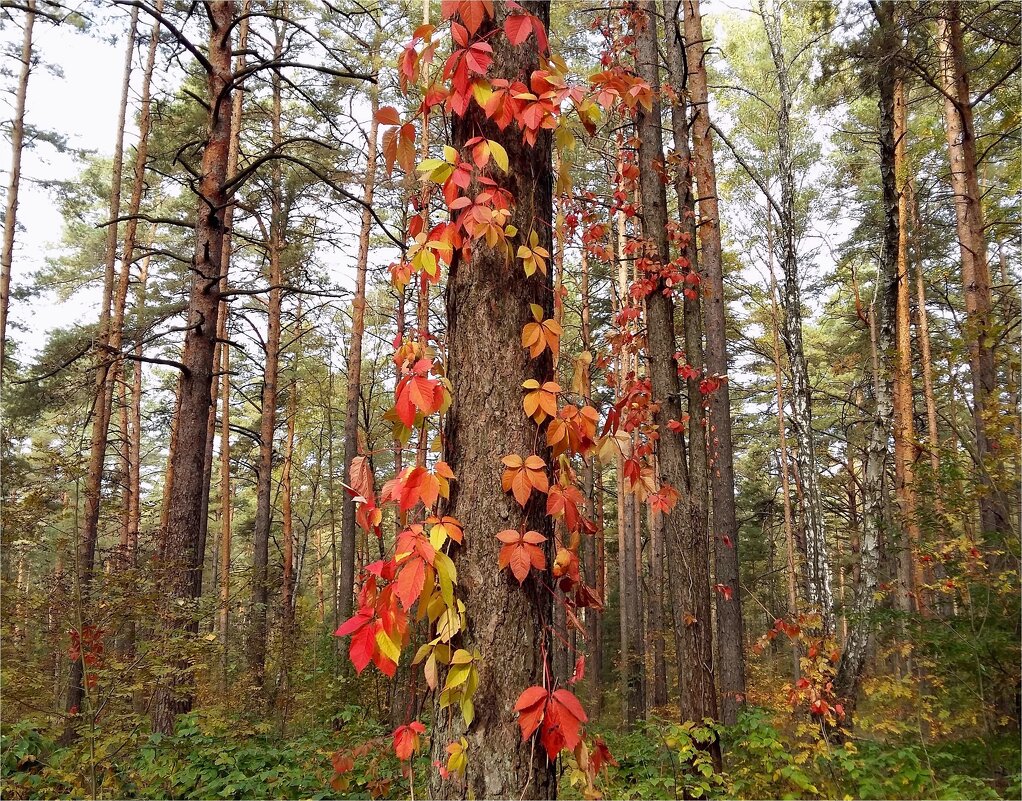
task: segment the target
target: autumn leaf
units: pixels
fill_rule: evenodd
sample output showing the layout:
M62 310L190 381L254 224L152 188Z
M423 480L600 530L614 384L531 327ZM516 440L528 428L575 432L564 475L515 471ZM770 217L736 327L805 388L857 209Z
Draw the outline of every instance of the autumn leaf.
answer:
M531 277L537 270L545 276L547 272L547 261L550 257L549 250L539 246L538 234L534 230L530 235L528 245L520 245L515 256L523 261L523 266L526 276Z
M526 689L519 697L514 708L519 714L518 722L522 735L523 742L540 728L540 739L551 761L555 760L560 751L565 748L574 749L581 740L581 725L587 721L587 717L577 698L567 689L559 689L550 694L544 687L534 686Z
M540 545L546 541L546 537L534 531L521 532L509 529L501 532L495 536L504 544L500 552L498 562L500 570L509 566L512 573L520 584L524 583L530 569L545 570L546 560L545 554Z
M502 463L506 466L502 476L502 486L505 492L511 491L519 505L524 507L528 501L533 488L545 494L549 488L549 482L545 471L546 465L542 458L537 455L533 454L523 460L520 456L510 455L503 458Z
M537 424L541 424L547 417L557 417L557 394L562 390L556 382L548 381L541 385L536 379L528 379L521 385L528 391L522 403L526 415L532 418Z
M419 749L420 743L420 735L424 733L425 729L424 725L417 721L397 727L392 734L395 753L400 760L404 761L410 759L413 753Z
M521 341L523 347L529 349L531 358L536 358L549 348L555 360L559 357L559 345L563 332L562 326L553 319L543 319L543 308L537 304L529 304L534 320L523 327Z
M532 21L530 15L514 15L508 17L505 21L504 30L510 43L514 46L520 45L526 41L532 31Z
M382 125L400 125L400 118L397 109L392 106L384 106L379 109L375 116L376 121Z
M549 695L545 687L533 686L524 690L516 702L514 710L519 713L518 722L522 735L522 742L526 741L539 727L543 719Z

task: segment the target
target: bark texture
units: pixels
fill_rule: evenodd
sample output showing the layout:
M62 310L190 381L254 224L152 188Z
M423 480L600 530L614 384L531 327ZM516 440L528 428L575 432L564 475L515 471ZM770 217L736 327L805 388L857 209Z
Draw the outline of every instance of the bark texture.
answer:
M555 798L557 777L541 746L522 740L512 707L525 687L545 683L544 657L550 653L551 593L537 577L529 577L521 588L508 570L498 571L498 531L523 525L552 539L552 527L541 497L534 494L524 513L501 488L502 456L509 454L550 456L541 433L523 414L521 382L530 377L547 378L552 368L548 353L534 361L521 346L521 328L530 318L529 303L539 304L550 317L554 308L550 279L538 273L527 279L519 262L508 258L504 248L492 249L477 240L467 261L456 251L446 289L448 324L448 372L455 396L446 421L445 458L457 476L446 511L464 523L465 544L455 550L459 596L466 605L467 625L463 647L480 648L479 683L475 698L476 719L467 735L457 710L437 711L431 758L446 759L445 746L465 733L472 754L463 787L433 778L433 797L518 798ZM541 245L550 250L552 214L551 136L543 131L534 147L524 146L516 126L500 132L473 103L465 117L452 119L453 142L457 148L479 133L504 145L511 165L507 176L495 176L516 198L512 221L525 236L535 230ZM491 77L526 78L540 64L534 37L516 48L501 36L495 36ZM509 8L503 3L496 3L497 19L484 21L479 37L502 24ZM548 24L549 4L531 0L521 5Z
M997 423L998 409L990 278L977 167L977 153L961 19L961 4L956 0L950 0L942 5L938 23L938 41L941 63L941 80L944 92L944 114L961 261L966 313L965 337L969 347L978 466L985 491L979 499L981 529L986 533L1007 534L1010 528L1007 510L990 475L998 472L986 462L992 451L991 443Z
M203 485L205 448L214 364L214 350L220 302L220 278L227 194L225 188L231 132L231 28L236 12L234 0L225 0L207 7L209 22L207 89L210 113L200 169L194 251L184 347L181 357L183 368L176 411L176 439L169 458L166 521L160 532L157 557L161 570L159 591L164 600L160 623L167 633L197 630L189 603L195 596L195 575L201 568L198 539L204 494L209 488ZM152 707L153 731L170 735L177 715L192 708L192 683L189 664L182 662L157 690Z
M682 720L717 719L717 703L714 677L709 570L704 507L696 496L698 489L691 485L682 435L668 428L669 419L682 420L674 324L674 300L663 293L665 286L662 278L656 290L646 297L647 347L653 400L659 405L655 418L660 434L657 453L661 479L682 493L680 501L663 517L673 602L674 625L683 690L680 706ZM667 231L667 207L665 186L661 174L664 158L661 117L656 4L651 0L638 3L636 42L637 73L653 88L654 99L651 110L639 109L636 120L639 151L642 230L647 246L648 257L662 266L671 261ZM719 747L714 746L714 756L719 759ZM703 435L691 430L692 437Z
M745 672L744 629L739 581L739 542L735 506L735 487L728 362L723 267L714 148L710 126L708 92L704 42L699 0L684 0L683 12L687 62L687 87L691 102L692 174L698 186L699 266L701 277L705 282L702 304L705 332L704 362L707 375L721 379L720 387L708 396L708 448L710 460L709 480L713 514L714 580L731 590L730 600L722 592L716 596L717 679L721 697L721 717L725 724L733 724L746 693ZM674 22L674 30L668 29L667 54L672 76L681 68L678 35L678 0L665 0L665 19ZM675 148L681 129L675 127Z

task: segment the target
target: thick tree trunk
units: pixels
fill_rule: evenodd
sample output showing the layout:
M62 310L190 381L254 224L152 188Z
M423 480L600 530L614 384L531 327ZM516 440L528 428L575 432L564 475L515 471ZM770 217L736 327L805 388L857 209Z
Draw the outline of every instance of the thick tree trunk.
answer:
M722 592L716 596L717 678L721 696L721 717L725 724L734 723L746 693L745 673L744 632L739 581L739 540L735 509L735 486L727 347L727 336L722 254L714 150L710 124L704 41L699 0L684 0L684 33L693 119L690 126L693 160L691 170L698 186L700 273L705 283L702 298L705 332L705 368L708 375L721 378L720 386L708 396L709 449L712 466L709 477L713 516L714 568L715 581L732 590L730 600ZM668 63L674 76L682 71L678 38L678 0L665 0L665 17L668 21L667 40ZM675 129L675 145L677 149L680 130Z
M5 208L3 245L0 254L0 382L3 378L6 359L6 339L13 257L16 229L16 220L21 173L21 163L24 146L25 116L27 89L32 68L33 48L33 34L36 15L36 0L26 0L20 60L21 64L15 96L14 111L11 136L11 167L7 189Z
M204 454L214 366L213 356L219 310L225 210L228 198L224 188L227 175L227 159L231 137L231 105L227 102L232 78L230 29L235 17L234 0L225 0L207 7L210 26L207 56L211 69L207 74L207 95L211 111L199 175L194 257L187 315L187 329L181 361L184 368L180 383L176 415L177 439L169 458L166 522L159 535L158 559L162 572L159 589L164 602L161 624L168 633L197 630L189 602L194 598L195 572L201 569L197 538L203 503ZM153 702L153 729L159 733L171 734L177 714L190 710L192 699L190 665L183 661L158 689Z
M796 212L795 166L791 146L789 68L783 48L780 15L776 12L764 14L764 23L779 89L778 114L778 149L781 198L779 209L783 276L782 306L784 310L782 337L788 357L792 380L791 395L793 411L791 421L797 444L796 460L804 498L803 508L806 547L805 580L809 608L821 616L821 632L828 634L834 631L834 615L829 561L812 422L812 396L803 341L802 310L796 232Z
M973 394L973 409L976 432L976 453L980 462L979 471L985 490L979 501L982 532L1004 535L1010 530L1008 514L990 477L991 471L983 463L995 449L991 447L998 416L996 373L993 349L995 338L991 308L990 276L984 231L980 189L978 179L975 134L958 0L949 0L942 5L938 23L938 42L941 64L941 79L944 92L944 114L962 269L966 314L965 338L969 347Z
M116 357L114 347L119 347L121 328L123 324L123 303L117 320L110 317L114 299L115 269L118 253L118 225L115 221L107 229L104 280L95 361L95 377L89 459L86 476L84 516L77 546L76 572L78 579L78 598L81 605L80 614L83 628L91 624L91 589L98 538L102 488L113 402ZM124 129L139 9L133 7L129 26L128 45L126 49L118 120L112 166L109 211L109 220L114 221L120 216ZM66 709L81 710L85 692L82 660L76 660L72 665ZM129 270L129 265L121 264L122 275Z
M348 483L351 464L358 454L358 408L366 302L366 285L372 218L369 209L365 206L362 213L356 268L356 284L352 307L352 324L347 365L347 378L344 435L344 481ZM351 616L354 594L356 535L355 503L350 493L345 492L342 507L341 548L339 560L339 586L338 617L343 621ZM375 116L379 108L379 93L377 84L373 84L370 93L370 109L371 117L368 138L367 158L363 196L367 205L373 202L376 172L378 123Z
M660 279L658 288L646 297L647 343L652 396L658 407L655 418L660 434L657 453L660 478L680 492L681 498L664 519L673 605L675 636L679 646L677 657L682 675L681 716L683 720L717 719L717 707L713 660L709 567L704 512L693 500L696 490L691 485L682 435L669 429L669 420L682 420L674 324L674 300L663 293L664 281ZM658 168L663 166L664 156L661 121L659 66L656 6L654 0L639 2L639 29L636 33L637 72L652 88L655 97L651 110L639 109L636 119L636 132L639 139L638 162L640 166L639 186L642 204L642 230L650 259L662 266L671 262L667 230L667 207L665 187ZM719 760L719 746L713 745L714 758Z
M550 463L542 432L523 415L521 383L531 377L546 379L552 370L549 353L534 361L521 346L521 328L530 318L529 303L541 305L547 318L553 313L551 281L539 272L526 279L519 261L507 258L504 247L493 249L477 239L467 262L456 249L447 284L448 374L455 390L446 425L445 459L457 476L446 511L462 522L466 531L465 544L453 552L459 576L458 592L466 607L467 625L464 647L481 649L475 720L467 733L458 712L437 710L431 758L446 760L446 744L466 735L471 755L464 786L441 781L436 773L431 788L434 797L519 798L555 798L557 774L540 746L523 741L512 710L518 697L529 685L543 685L550 648L551 595L539 578L529 577L521 587L508 571L497 571L500 542L493 536L502 528L526 527L552 538L552 526L540 499L533 498L523 513L512 498L501 490L502 455L536 453ZM524 146L516 127L501 133L474 103L463 117L453 117L452 131L455 148L479 133L503 144L511 164L507 176L496 176L516 200L511 222L525 235L534 230L542 247L551 249L552 197L551 135L544 130L533 147ZM514 80L538 68L539 61L534 37L516 48L502 36L491 38L494 50L490 76ZM483 36L502 24L509 10L505 3L496 3L496 20L485 21L476 36ZM528 0L520 5L547 24L550 6L539 0Z
M653 677L652 688L648 699L651 709L663 709L668 703L668 687L664 629L664 555L662 522L660 513L650 507L646 510L649 534L650 596L648 607L650 612L649 619L650 638L653 652Z

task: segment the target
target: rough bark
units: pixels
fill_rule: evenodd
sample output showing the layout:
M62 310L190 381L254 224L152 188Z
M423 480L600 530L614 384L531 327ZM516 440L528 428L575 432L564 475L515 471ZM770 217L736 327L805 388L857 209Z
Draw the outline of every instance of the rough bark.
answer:
M665 18L675 26L667 30L667 53L672 75L684 65L677 63L683 54L687 57L687 86L692 105L692 120L689 127L692 143L692 172L698 187L700 274L705 283L702 301L705 335L704 363L707 374L721 378L720 387L708 396L709 449L712 462L709 479L713 513L714 571L715 581L731 589L731 600L719 593L716 598L717 678L721 696L721 716L724 723L733 723L746 694L744 632L739 581L739 541L735 507L735 483L728 369L727 336L722 254L714 148L710 125L704 41L699 0L683 0L685 52L678 49L678 0L665 0ZM675 130L675 145L677 149L679 129Z
M961 262L966 314L965 338L969 346L977 459L980 475L985 491L979 498L981 528L984 532L1005 535L1010 529L1008 514L990 477L993 470L984 463L992 453L991 440L994 436L998 414L998 402L993 344L994 340L990 279L977 168L976 142L960 14L962 5L956 0L950 0L942 5L938 23L938 42L941 66L941 80L944 93L944 114Z
M674 300L664 294L664 280L646 299L647 344L652 398L659 406L654 419L660 434L657 447L660 479L681 492L681 499L664 518L673 605L674 625L683 689L680 707L682 720L717 719L717 707L713 660L709 567L704 515L692 501L695 493L689 479L683 437L669 428L668 420L682 420L674 324ZM667 231L667 207L665 186L658 168L664 161L661 116L656 4L651 0L638 3L636 42L637 73L652 87L654 98L651 110L639 109L636 120L639 151L642 230L651 259L664 266L671 260ZM715 759L719 759L719 746L711 747Z
M213 373L214 347L220 303L220 277L227 196L225 185L231 130L231 107L228 101L232 74L230 29L236 13L234 0L227 0L207 7L209 22L207 89L210 110L199 175L194 254L187 317L187 329L181 360L183 368L176 411L177 440L169 458L166 523L160 531L157 556L160 567L159 594L164 600L161 623L167 633L196 630L189 602L194 598L195 574L200 568L197 537L203 500L204 458ZM182 662L158 689L153 702L153 729L159 733L171 734L176 716L191 709L192 696L190 666Z
M448 320L448 374L455 390L445 427L444 458L457 476L445 511L464 523L466 543L455 550L459 594L466 607L465 647L478 647L482 653L473 725L467 733L458 712L436 710L431 759L446 759L445 745L465 734L471 754L464 786L434 778L431 788L434 797L519 798L555 798L557 788L554 767L537 744L522 741L512 708L526 686L544 684L545 659L550 652L551 594L538 577L529 577L521 587L508 570L497 571L500 542L493 536L501 529L523 526L552 538L552 527L541 499L534 496L524 512L501 490L502 456L513 453L525 456L536 452L550 463L542 432L523 415L521 382L529 377L547 378L552 368L548 353L534 361L521 346L521 328L530 318L529 303L539 304L549 317L553 311L550 279L538 273L526 279L519 262L507 258L504 248L492 249L477 240L467 261L456 250L445 291ZM511 222L526 236L534 230L543 248L551 249L552 197L551 136L543 131L534 147L524 145L515 126L501 133L474 103L463 117L452 118L453 143L457 148L479 133L504 145L511 165L507 176L496 176L516 200ZM494 51L489 75L512 80L528 75L540 64L534 37L514 48L502 35L491 39ZM520 4L547 25L550 9L546 2L529 0ZM484 22L477 35L482 37L502 23L509 10L504 3L496 3L497 19Z
M33 47L33 34L36 15L36 0L26 0L20 59L21 64L15 96L11 138L11 166L6 195L3 244L0 253L0 382L3 378L6 361L6 339L15 235L21 172L21 165L24 143L26 97L32 67Z

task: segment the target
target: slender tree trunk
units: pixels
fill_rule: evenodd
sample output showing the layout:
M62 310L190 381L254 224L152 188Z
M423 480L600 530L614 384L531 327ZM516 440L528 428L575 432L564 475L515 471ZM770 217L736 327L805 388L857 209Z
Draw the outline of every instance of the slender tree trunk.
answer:
M119 345L119 332L115 334L111 311L113 302L119 226L113 222L107 229L104 281L97 343L89 459L86 477L84 514L77 551L77 574L83 627L91 625L90 595L98 538L103 476L105 467L114 391L114 344ZM118 120L113 157L109 209L109 219L116 220L120 215L124 128L139 9L133 7L129 27L128 44L125 55ZM72 663L67 709L81 710L85 692L82 659ZM129 269L128 265L122 265L122 273Z
M914 464L916 456L912 373L911 312L911 286L909 270L908 211L908 167L906 163L907 115L905 82L897 77L894 86L894 168L897 193L898 238L896 263L895 358L892 384L894 429L895 487L900 513L901 528L904 535L899 551L899 586L903 596L902 609L921 608L921 577L918 570L919 529L914 484Z
M286 667L290 661L290 649L294 626L295 582L295 555L293 471L297 412L297 374L288 392L286 433L281 479L282 511L282 554L283 562L281 596L282 610L282 634L283 656L282 662Z
M647 510L647 517L649 534L650 594L648 606L650 613L649 626L653 652L653 675L652 690L648 699L650 707L656 709L663 709L668 702L667 668L666 661L663 610L663 592L664 578L662 542L663 538L661 514L650 506Z
M710 598L709 561L703 510L691 502L696 491L690 484L682 435L668 428L669 420L681 420L680 389L674 331L674 300L664 294L662 277L657 288L646 299L647 341L652 397L659 407L654 418L660 432L657 455L661 480L678 490L682 498L664 518L673 604L675 636L679 644L677 657L682 675L681 720L717 719L717 704L714 676ZM664 161L661 121L656 3L652 0L642 0L638 6L643 15L636 35L637 73L652 87L654 99L651 111L640 107L636 119L636 132L639 139L638 162L640 166L639 185L642 203L642 229L651 260L665 266L671 260L667 231L667 204L664 184L657 169ZM721 757L718 743L710 748L716 762Z
M219 369L221 383L220 396L221 407L219 445L220 475L219 479L220 503L219 599L218 622L219 636L223 649L223 681L226 689L229 648L231 590L231 571L233 502L232 498L230 420L231 371L230 345L228 339L229 304L221 301L217 337L220 350ZM232 96L231 119L231 136L227 159L227 177L232 178L237 174L240 150L240 135L243 123L244 91L236 88ZM226 291L233 250L233 225L235 205L231 203L225 211L223 246L221 261L221 291ZM245 69L248 37L250 0L244 0L241 9L241 19L238 26L238 54L235 58L235 75Z
M555 798L556 773L540 747L522 740L512 709L521 692L530 685L543 684L550 648L551 595L537 578L528 578L522 587L507 571L495 574L500 543L493 536L495 519L509 526L522 525L552 538L552 527L541 503L530 503L524 514L501 488L502 455L527 455L545 438L522 413L521 381L536 375L543 381L553 369L549 353L533 361L521 346L521 328L530 318L529 303L540 304L548 318L552 312L552 288L549 278L537 273L525 279L519 261L507 259L504 247L490 248L482 240L473 243L469 261L456 249L446 288L449 354L448 372L455 394L446 422L445 459L457 476L446 511L461 521L469 535L454 555L459 577L458 591L465 605L469 623L464 647L481 646L486 658L479 664L479 683L475 698L476 719L466 733L460 716L438 713L432 739L432 759L446 759L445 746L463 735L469 740L470 758L464 788L434 776L430 791L438 798ZM511 170L499 179L516 200L511 222L525 235L534 230L542 247L551 249L552 196L551 135L541 131L534 147L525 146L517 129L501 133L474 103L463 117L452 118L452 139L457 148L479 133L501 143L507 151ZM499 36L491 39L493 50L492 77L514 79L538 68L539 59L534 37L516 48ZM496 3L496 18L484 21L475 38L481 38L503 24L509 10L505 3ZM523 0L522 7L548 25L550 6L539 0ZM537 454L549 461L551 452L540 444Z
M599 589L601 582L598 540L603 537L602 523L597 512L597 501L596 494L599 490L596 479L597 464L594 456L583 457L583 479L586 504L586 514L597 526L596 533L583 539L583 567L585 584L597 592L597 597L603 600ZM584 614L588 641L587 645L589 686L594 700L593 715L598 715L602 690L600 678L602 669L601 616L595 609L585 609ZM582 348L585 354L591 354L592 342L588 251L583 243L580 253L581 270L580 293L581 310L580 315ZM590 368L585 364L584 369L583 391L588 403L592 403L592 386Z
M164 603L162 625L167 632L198 630L187 602L194 598L195 572L202 569L197 539L204 496L209 486L203 486L205 445L213 376L215 343L220 301L220 283L225 211L229 203L225 187L231 130L231 106L227 101L233 76L231 68L232 42L230 34L236 11L234 0L225 0L207 7L210 26L207 59L211 67L207 75L210 118L199 174L194 257L187 315L188 328L181 360L184 369L179 385L179 398L176 411L176 439L169 458L166 522L159 534L158 561L163 573L159 579L159 591ZM191 666L183 660L158 689L153 702L153 730L166 734L172 733L176 716L191 709Z
M358 409L366 303L366 282L372 224L371 214L366 206L362 213L356 269L356 283L352 309L352 326L349 344L344 432L344 474L347 482L352 461L358 456ZM344 493L342 516L338 614L341 621L351 616L354 596L354 588L356 539L355 504L349 493ZM367 160L363 195L367 205L373 202L376 173L378 124L376 118L379 107L379 89L374 83L370 91L370 108L371 118L368 137Z
M926 288L922 260L917 258L916 265L917 315L917 334L919 343L921 368L925 404L926 408L928 437L927 448L932 472L935 480L939 470L940 462L940 445L937 420L937 412L933 376L933 368L926 302ZM919 231L915 219L915 198L913 193L912 213L914 230ZM939 505L939 499L935 502Z
M16 220L21 173L21 164L24 147L25 113L28 84L32 68L33 50L33 35L36 12L36 0L26 0L20 60L21 66L15 96L11 138L11 167L7 189L5 209L3 246L0 255L0 382L3 378L6 359L6 339L14 245L16 232Z
M267 279L269 286L267 313L268 317L260 417L256 512L253 528L253 559L250 631L247 646L248 666L256 687L263 687L267 644L269 582L268 569L269 543L273 517L273 460L279 390L282 325L284 236L287 229L282 168L278 160L271 165L270 186L270 217L266 243L268 263ZM272 79L271 144L277 148L282 140L281 123L281 78L275 71ZM274 59L280 59L283 51L284 33L278 26L274 49Z
M684 74L679 27L679 13L683 16L687 79L692 105L692 120L689 127L692 143L692 172L698 186L700 273L705 282L702 293L705 334L705 368L708 376L721 378L720 386L708 396L709 449L712 462L709 478L713 515L714 569L715 581L732 590L730 600L721 593L716 596L717 677L721 695L721 716L725 725L735 722L739 706L744 702L746 690L745 677L744 635L739 580L739 540L735 509L735 483L728 369L726 315L722 255L714 149L710 126L704 40L699 0L665 0L668 63L676 91L678 78ZM675 149L679 148L679 134L686 140L679 123L675 129Z
M1007 513L990 478L990 471L984 464L990 453L997 417L997 394L990 278L978 177L975 133L958 0L949 0L942 4L938 24L938 42L944 98L944 114L955 206L957 233L960 247L966 314L965 339L969 345L977 455L980 461L979 469L986 492L980 496L980 520L982 531L1004 535L1010 530Z
M777 297L778 291L774 268L772 220L769 201L767 207L767 251L770 280L773 360L774 368L779 446L778 465L781 482L787 570L787 616L796 619L799 612L797 590L794 524L793 520L785 414L785 406L779 332L780 326ZM792 638L793 677L796 681L800 673L800 651L798 641Z
M885 315L877 331L877 303L873 303L869 312L874 408L873 420L867 432L862 484L863 508L859 555L859 570L851 608L846 612L850 625L834 683L835 695L842 700L846 714L845 725L852 726L859 687L874 626L873 616L881 554L881 538L887 518L884 478L893 411L891 395L881 374L879 353L889 351L893 336L892 301L897 275L897 257L899 238L898 194L895 167L895 82L894 63L899 45L899 34L895 25L894 0L885 0L878 6L877 17L884 52L889 55L877 71L879 113L880 165L885 222L881 245L881 261L878 267L878 292L883 292Z
M796 457L804 498L803 510L805 526L807 600L811 610L820 614L823 634L834 632L834 616L830 569L813 429L811 388L803 342L802 309L796 233L796 198L794 157L791 148L789 66L783 49L780 12L775 9L772 13L764 12L764 22L779 89L778 116L778 140L779 174L781 189L780 222L783 278L782 306L784 311L783 341L787 352L792 381L791 394L793 410L791 421L798 447Z

